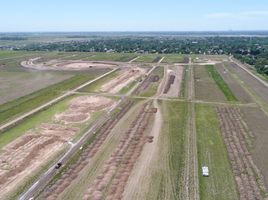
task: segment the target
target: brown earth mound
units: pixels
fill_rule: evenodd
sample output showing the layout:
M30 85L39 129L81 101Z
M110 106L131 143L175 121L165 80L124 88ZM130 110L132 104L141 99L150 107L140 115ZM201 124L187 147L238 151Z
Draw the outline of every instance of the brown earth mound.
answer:
M105 97L89 96L81 96L75 98L70 101L68 110L62 113L55 116L56 120L64 122L65 124L72 123L81 123L86 121L90 118L90 114L93 112L99 111L107 108L112 106L115 102L110 99Z
M101 91L105 92L116 93L118 92L124 87L139 77L143 74L145 74L146 70L141 68L135 68L133 69L129 69L124 71L116 78L103 85L101 88Z

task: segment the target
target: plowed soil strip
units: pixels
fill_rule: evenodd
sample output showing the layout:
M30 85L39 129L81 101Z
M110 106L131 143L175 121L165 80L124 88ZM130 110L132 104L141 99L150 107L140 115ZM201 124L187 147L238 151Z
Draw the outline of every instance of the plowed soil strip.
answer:
M125 133L125 135L115 150L111 155L109 159L104 166L101 172L93 183L89 188L85 194L83 199L105 199L109 200L116 199L122 199L124 190L129 177L134 166L141 153L144 146L147 142L151 143L153 141L153 137L148 137L145 135L145 131L148 125L151 116L153 115L150 108L151 104L145 104L129 128Z
M63 172L58 180L51 185L47 186L47 187L41 195L40 199L57 199L57 198L72 182L78 175L81 170L86 166L92 157L96 154L98 150L112 130L115 125L116 125L118 120L122 118L124 114L128 111L133 104L133 102L127 102L123 107L117 115L109 120L103 127L99 133L97 135L95 139L88 147L84 149L80 156L78 160L70 166L67 170Z
M218 116L220 120L221 131L225 142L235 178L240 195L240 199L246 199L250 200L255 199L263 199L262 193L267 197L267 189L265 186L263 177L260 171L253 161L252 157L248 149L249 146L251 145L250 140L253 136L248 129L245 122L242 119L240 111L238 108L228 107L218 107L216 110Z

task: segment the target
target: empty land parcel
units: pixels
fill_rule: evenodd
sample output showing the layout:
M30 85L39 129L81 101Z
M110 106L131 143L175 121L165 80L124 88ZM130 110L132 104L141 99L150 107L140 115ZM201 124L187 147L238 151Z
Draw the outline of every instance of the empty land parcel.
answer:
M37 113L31 115L0 135L0 154L1 198L10 199L21 197L27 199L34 197L38 199L179 199L239 199L266 198L267 191L268 170L264 151L267 138L265 133L267 116L258 105L266 105L266 94L259 97L258 92L267 90L256 88L248 83L241 82L241 74L236 72L236 67L225 63L226 57L218 56L215 61L212 57L202 56L202 62L192 64L182 55L151 54L87 53L39 53L30 53L24 58L17 58L5 61L11 67L1 66L4 71L16 74L33 72L63 77L67 80L59 79L59 83L44 85L42 89L2 105L3 111L7 110L9 114L4 123L62 94L70 94L58 102ZM50 66L43 70L22 68L20 62L38 58L33 64L41 64L45 66L55 62L59 67L63 63L86 63L86 67L73 72L64 67L59 70L48 70ZM107 72L112 72L76 91L70 92L74 88ZM201 166L209 166L209 177L202 177ZM197 168L191 166L193 157L197 158ZM221 62L214 66L207 66L216 61Z

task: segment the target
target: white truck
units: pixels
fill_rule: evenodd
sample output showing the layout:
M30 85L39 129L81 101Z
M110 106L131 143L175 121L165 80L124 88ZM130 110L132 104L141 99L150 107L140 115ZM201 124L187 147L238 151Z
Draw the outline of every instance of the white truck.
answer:
M208 177L209 175L209 170L207 166L203 166L202 169L202 174L204 177Z

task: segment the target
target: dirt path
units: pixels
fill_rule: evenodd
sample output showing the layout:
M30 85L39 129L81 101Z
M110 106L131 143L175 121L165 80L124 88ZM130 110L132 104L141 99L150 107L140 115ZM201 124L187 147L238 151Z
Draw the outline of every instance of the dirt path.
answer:
M195 106L193 102L191 102L194 98L194 81L193 66L191 65L189 66L188 89L188 102L189 100L188 107L188 115L187 128L186 149L186 156L185 161L186 163L184 173L184 184L185 186L183 190L183 195L184 199L197 200L199 200L199 191L198 170L197 145L196 135L195 116L195 110L194 106ZM191 59L190 62L191 64Z
M165 58L166 57L162 57L158 62L159 65Z
M154 139L153 143L146 145L143 150L141 155L132 172L129 178L129 180L125 188L125 190L123 194L123 199L127 200L130 199L138 199L136 200L142 199L146 199L146 195L149 190L151 180L152 172L152 168L157 162L159 147L158 140L161 132L162 122L162 116L159 105L158 106L157 100L154 100L153 104L156 109L157 107L158 111L155 117L153 125L151 131L149 135L154 137Z
M140 58L140 56L138 56L128 62L130 64L136 60Z

